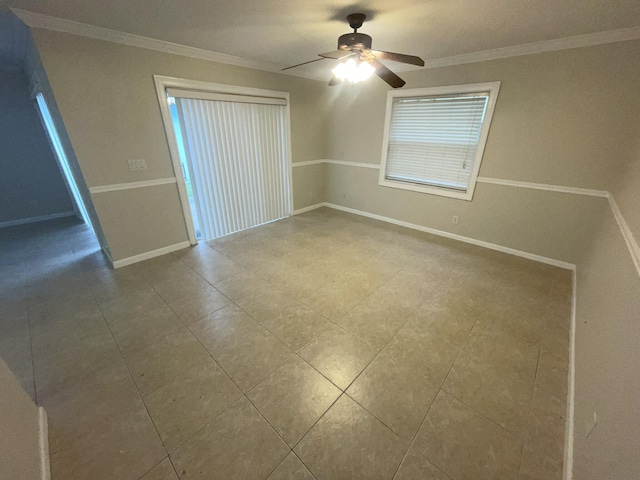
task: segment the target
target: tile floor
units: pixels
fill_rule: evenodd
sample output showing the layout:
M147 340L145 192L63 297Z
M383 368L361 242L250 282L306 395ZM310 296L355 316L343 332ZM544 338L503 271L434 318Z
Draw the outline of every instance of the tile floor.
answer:
M34 400L48 410L52 480L287 479L485 479L554 480L562 477L571 280L567 271L323 208L118 270L109 269L86 228L68 220L2 230L0 241L2 298L0 302L0 353Z

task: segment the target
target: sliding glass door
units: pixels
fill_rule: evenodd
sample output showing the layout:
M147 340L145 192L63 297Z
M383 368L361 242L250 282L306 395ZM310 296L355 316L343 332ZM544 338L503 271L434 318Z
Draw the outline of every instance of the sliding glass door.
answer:
M197 219L203 240L209 240L285 217L290 213L289 179L287 159L286 112L284 99L184 91L168 88L169 96L175 98L179 122L178 143L184 145L184 153L192 188Z

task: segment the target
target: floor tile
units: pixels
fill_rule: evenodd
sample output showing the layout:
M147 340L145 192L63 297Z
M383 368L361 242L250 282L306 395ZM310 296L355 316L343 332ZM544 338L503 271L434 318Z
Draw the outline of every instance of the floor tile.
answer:
M395 305L390 302L386 302L384 296L378 296L374 294L339 319L337 323L344 328L365 341L375 349L380 350L395 334L406 322L414 312L414 308L404 308L400 305Z
M71 312L57 313L38 318L31 323L31 334L34 351L43 355L47 353L78 345L84 338L107 333L108 330L100 309L94 304L75 309Z
M460 480L505 479L517 479L522 449L522 443L507 431L450 396L441 391L436 398L416 438L414 445L417 451L453 479Z
M566 425L566 408L564 399L557 398L544 389L540 388L536 385L531 405L530 416L526 441L529 446L536 451L547 456L556 462L561 463L564 456L564 437Z
M209 287L194 291L192 295L180 298L169 303L171 308L185 324L190 324L228 305L231 301L213 287Z
M223 413L217 417L171 454L171 459L181 479L263 480L280 464L290 450L258 412L246 399L242 398Z
M225 295L225 296L233 301L236 301L242 297L254 295L261 291L266 290L271 288L269 283L254 273L249 271L245 271L229 278L221 281L214 284L215 288Z
M106 333L85 338L77 345L70 346L60 350L48 351L42 354L35 352L33 356L35 381L37 397L40 401L49 395L70 386L87 376L122 360L116 344L109 332Z
M540 355L536 377L536 386L541 389L545 390L556 397L563 398L567 397L568 383L568 364L566 361L556 357L547 352L543 351Z
M167 450L170 452L190 437L209 421L222 412L240 397L242 393L211 357L203 362L181 373L176 378L143 398L145 403Z
M426 322L422 319L415 317L407 322L386 345L382 352L399 362L410 365L415 369L422 372L430 384L441 385L461 349L461 344L454 342L446 324L442 322Z
M342 392L299 357L295 356L266 378L247 393L247 397L265 417L273 427L290 446L294 446L335 401Z
M258 329L260 325L236 305L232 304L217 311L190 325L189 328L194 335L210 353L215 355L224 348L237 344L241 338L254 330Z
M115 270L106 267L104 255L86 227L68 219L3 230L0 247L13 255L0 261L4 276L0 277L0 352L27 390L48 410L53 480L82 479L173 480L177 478L308 479L349 478L517 479L559 478L562 472L572 288L571 275L553 267L345 213L323 208Z
M364 342L338 326L332 326L321 335L313 340L299 352L300 356L341 389L346 389L374 357L377 352Z
M83 437L83 444L58 451L50 456L52 479L59 479L78 480L82 479L111 480L116 478L120 480L137 480L167 454L145 410L133 416L122 417L122 422L112 425L107 424L107 428L91 432Z
M520 436L525 434L529 418L529 410L533 389L535 368L519 369L503 368L489 359L475 356L463 349L447 377L442 387L444 391L467 404L503 427Z
M235 301L237 305L256 320L262 322L274 317L287 308L297 304L297 301L286 293L275 288L270 288L259 292L250 294L246 296L241 297Z
M266 480L315 480L315 478L292 451L270 475Z
M310 341L329 327L331 323L328 319L317 313L307 306L299 302L284 309L278 313L270 317L263 320L262 324L272 333L296 352Z
M563 469L562 462L557 462L545 455L535 451L527 446L525 446L518 480L562 480L563 476Z
M241 389L246 392L287 361L295 353L263 327L258 325L239 338L236 342L225 347L213 354L214 358Z
M144 475L140 480L178 480L178 478L169 459L165 457L165 459Z
M185 267L186 272L178 275L174 274L168 275L156 280L151 280L150 282L155 291L160 295L165 302L170 303L181 298L192 296L197 292L209 289L210 285L206 280L189 268Z
M50 396L43 398L39 403L48 411L49 447L51 453L71 447L80 448L85 441L85 437L95 431L99 431L119 422L129 413L139 413L144 407L134 383L122 359L86 377L82 380Z
M142 395L149 394L191 367L204 361L209 355L206 351L185 327L170 334L151 345L125 356L125 360Z
M412 447L409 451L402 463L397 473L393 478L396 480L450 480L449 477L436 467L424 457L415 451L415 448Z
M351 399L344 394L320 420L293 450L316 477L328 480L335 479L391 479L400 464L409 444L398 437Z
M117 317L109 322L109 328L113 335L119 348L126 357L136 351L149 346L160 340L170 334L184 328L184 324L180 320L168 306L164 305L145 312L128 316Z
M104 303L100 304L100 308L105 318L108 322L119 317L128 316L134 316L164 305L165 302L150 285L146 288L138 291L114 298Z
M399 436L411 439L418 430L438 391L438 387L429 383L427 378L419 371L414 370L411 366L395 361L384 354L379 354L349 388L346 393L355 400Z

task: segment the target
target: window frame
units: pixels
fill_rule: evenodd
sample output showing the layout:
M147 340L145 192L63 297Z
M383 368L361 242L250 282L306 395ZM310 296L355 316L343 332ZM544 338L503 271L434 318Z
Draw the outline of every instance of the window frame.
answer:
M404 90L394 90L388 91L387 98L379 180L379 186L388 187L472 201L484 152L500 87L501 81L493 82L435 87L420 88ZM426 185L398 180L391 180L386 178L390 127L394 99L408 97L429 97L447 95L464 95L488 92L489 96L484 119L481 129L480 135L469 183L465 191L432 185Z

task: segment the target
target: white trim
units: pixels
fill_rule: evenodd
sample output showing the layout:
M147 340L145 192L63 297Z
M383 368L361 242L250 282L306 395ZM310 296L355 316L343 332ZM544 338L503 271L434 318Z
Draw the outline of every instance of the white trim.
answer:
M563 480L572 480L573 476L573 466L574 460L573 456L574 440L574 427L575 397L575 352L576 320L577 292L577 273L575 268L572 273L572 302L571 315L570 336L569 359L568 391L567 398L567 408L565 432L564 462L563 473Z
M164 247L122 259L113 262L113 266L115 269L163 255L191 246L190 241L184 241L182 242Z
M292 168L321 164L325 163L329 163L332 161L328 160L321 159L319 160L315 160L299 162L292 163Z
M321 208L329 205L325 202L324 202L312 205L295 210L292 213L292 215L297 215L301 214L320 208Z
M15 8L10 8L28 27L39 28L100 40L173 54L230 65L286 74L286 72L280 72L282 66L266 62L253 60L174 43L110 29L43 14L27 11Z
M376 169L376 170L380 168L380 164L375 164L369 163L348 161L325 159L315 160L293 163L292 167L297 167L313 165L322 164L333 164L349 166L365 168Z
M575 270L574 264L531 253L518 250L460 235L392 218L335 204L327 202L323 202L297 210L295 214L301 213L323 207L326 207L358 215L389 223L420 231L478 246L505 253L561 268Z
M49 449L48 430L48 425L47 414L44 408L41 406L38 408L39 412L39 444L40 466L40 476L41 480L51 480Z
M167 88L167 95L171 97L204 100L242 103L274 105L286 106L286 102L283 98L278 98L258 96L249 96L234 94L225 94L194 90L190 90L174 88Z
M124 183L90 187L89 188L90 193L94 194L125 190L146 187L163 185L176 183L176 177L167 178L159 179Z
M46 29L121 44L225 64L261 70L326 82L326 78L296 69L281 71L282 66L225 54L118 31L15 8L10 8L20 19L30 27ZM437 68L549 52L640 39L640 26L619 29L511 46L428 60L425 61L425 68ZM405 71L401 68L396 71Z
M615 219L620 229L625 242L627 246L638 274L640 277L640 247L635 239L633 234L622 214L612 194L609 194L608 198L609 204Z
M0 222L0 228L20 225L43 221L74 216L77 214L73 211L67 211L69 212L64 212L32 217L21 219Z
M535 183L502 179L483 177L478 177L477 182L489 184L517 187L541 190L575 194L607 198L610 196L609 192L601 190L589 189L556 185Z
M385 187L389 187L471 201L474 193L477 179L482 161L495 107L499 93L501 83L497 81L483 83L420 88L404 90L391 90L387 92L387 97L381 159L379 170L379 176L378 185ZM480 136L477 146L472 170L466 190L461 191L428 185L422 185L404 181L387 179L386 170L393 105L394 99L409 97L426 97L444 95L455 95L488 92L488 99L481 127Z
M465 64L543 53L545 52L565 50L640 39L640 26L633 27L575 36L505 47L434 59L425 61L425 68L437 68Z

